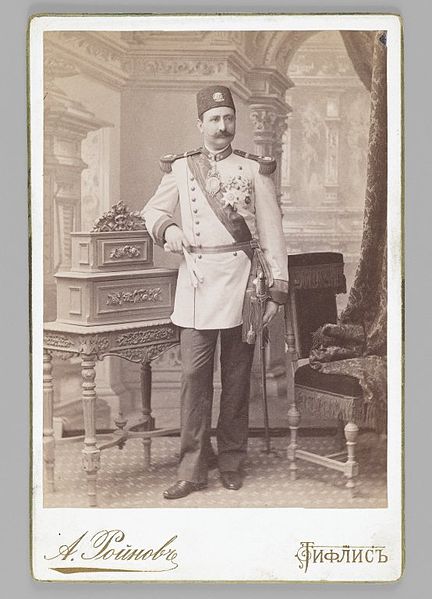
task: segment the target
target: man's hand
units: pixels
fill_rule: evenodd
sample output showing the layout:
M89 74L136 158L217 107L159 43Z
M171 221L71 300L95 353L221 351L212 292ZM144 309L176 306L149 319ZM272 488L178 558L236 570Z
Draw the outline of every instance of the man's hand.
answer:
M165 251L182 254L183 252L183 246L188 246L189 244L182 230L176 225L170 225L166 230L164 235L165 239L164 247Z
M280 305L272 300L268 300L266 304L266 306L263 318L263 326L267 326L275 316L277 313Z

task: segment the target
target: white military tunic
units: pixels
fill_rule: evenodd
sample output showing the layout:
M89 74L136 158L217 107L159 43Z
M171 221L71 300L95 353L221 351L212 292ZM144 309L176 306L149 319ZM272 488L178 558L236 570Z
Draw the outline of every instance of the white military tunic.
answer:
M243 250L220 253L186 253L179 269L172 322L180 327L200 329L223 329L242 325L242 311L245 293L250 271L251 261ZM260 173L260 164L255 160L231 153L226 157L214 163L223 187L227 192L224 197L244 219L253 237L258 240L275 280L269 294L281 304L286 300L288 275L286 246L282 228L281 217L271 177ZM155 243L163 246L165 229L171 224L179 224L191 246L207 248L235 243L235 239L216 215L190 169L186 156L172 160L171 171L166 173L154 195L145 206L142 212L147 228ZM174 223L173 214L180 203L181 223Z

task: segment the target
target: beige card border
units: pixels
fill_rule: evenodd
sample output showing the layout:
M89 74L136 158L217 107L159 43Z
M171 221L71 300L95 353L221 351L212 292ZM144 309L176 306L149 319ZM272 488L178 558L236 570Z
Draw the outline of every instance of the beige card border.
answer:
M404 201L403 192L404 188L403 151L403 56L402 52L403 46L402 29L401 31L401 51L400 58L401 76L400 80L401 86L401 126L402 128L400 140L401 145L400 156L401 211L400 218L400 246L401 286L401 302L400 311L403 312L404 292L404 260L403 256L404 248L403 223L404 213ZM401 408L402 412L401 428L402 432L401 439L401 510L401 537L402 541L401 566L401 571L403 570L405 558L405 543L404 520L404 480L405 476L404 467L404 428L403 413L404 409L403 378L404 340L402 327L401 351L402 365L401 363L402 386ZM31 23L35 19L43 16L56 17L76 17L78 16L89 17L117 16L122 17L141 17L145 15L132 13L128 14L103 13L85 14L66 13L53 15L48 13L43 13L33 17L29 27L28 35L30 34ZM28 91L28 129L29 151L29 164L31 165L31 133L30 120L31 116L30 95L30 81L31 77L28 69L27 89ZM29 219L31 256L33 259L32 245L33 241L32 228L32 217L33 211L31 188L31 181L29 181ZM305 13L304 16L365 16L364 13ZM255 13L252 15L246 15L243 13L235 13L236 16L267 16L266 13ZM27 56L28 66L30 63L30 41L28 36L27 48ZM149 16L161 16L165 17L192 16L188 15L166 14L168 15L146 15ZM34 459L32 454L31 465L32 465L31 478L31 485L33 484L34 470ZM31 397L32 405L31 410L35 407L33 402L34 378L32 376L32 392ZM177 580L174 582L199 582L202 580L190 579L184 580ZM392 16L399 16L388 13L389 14L369 15L374 17L383 16L387 17ZM269 582L268 580L256 579L246 581L249 582ZM214 20L214 15L196 13L194 16L211 16ZM35 508L34 501L30 497L32 514ZM298 14L287 14L281 15L277 14L276 16L303 16ZM288 580L291 582L312 582L309 580ZM333 579L325 582L347 582L344 580L337 580ZM88 581L87 577L75 581L77 582ZM34 532L34 522L32 522L32 540ZM30 319L33 325L32 310L30 314ZM273 582L288 582L285 579ZM159 578L149 582L161 581ZM31 442L33 447L34 440L32 436ZM30 167L30 176L32 181L31 166ZM31 359L35 356L31 352ZM32 546L32 553L36 547ZM128 579L124 582L133 582ZM33 326L32 334L34 334L34 324ZM234 13L229 13L230 18ZM390 153L390 141L389 143L389 155ZM141 579L140 582L148 582ZM372 578L371 582L377 581ZM106 579L100 581L105 583ZM29 275L32 277L32 270ZM400 325L403 327L402 320ZM34 571L33 575L37 578ZM404 316L401 312L400 316ZM239 582L247 582L243 580ZM169 582L165 580L162 582Z

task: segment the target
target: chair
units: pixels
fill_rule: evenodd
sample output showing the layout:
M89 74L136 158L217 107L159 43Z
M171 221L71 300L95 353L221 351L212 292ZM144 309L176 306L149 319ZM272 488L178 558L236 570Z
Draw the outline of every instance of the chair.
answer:
M312 334L325 323L336 323L337 315L336 294L346 292L343 257L340 253L326 252L288 255L288 264L290 283L289 299L285 311L287 367L292 373L291 385L288 383L288 399L291 403L288 413L288 422L290 430L290 442L288 448L289 467L291 480L295 480L297 475L297 460L300 459L342 472L347 478L346 486L354 497L355 478L358 474L358 466L355 460L355 449L361 417L363 400L362 389L356 378L344 375L324 374L311 368L309 364L298 366L299 359L308 358L312 343ZM325 456L300 449L298 445L298 432L301 414L306 413L324 420L330 418L339 420L339 433L342 425L346 442L346 451ZM341 456L347 454L347 459L341 460Z

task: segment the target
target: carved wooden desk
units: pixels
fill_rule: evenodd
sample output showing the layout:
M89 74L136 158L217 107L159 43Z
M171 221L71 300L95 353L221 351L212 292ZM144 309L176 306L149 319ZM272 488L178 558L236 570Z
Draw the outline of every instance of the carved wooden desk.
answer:
M165 429L155 430L151 410L151 362L165 351L177 344L179 340L178 329L167 319L148 321L141 321L125 324L82 326L57 322L49 322L44 325L44 353L43 376L44 398L44 453L45 479L48 490L54 491L55 446L53 424L53 389L52 360L53 356L65 359L75 356L81 357L82 395L85 434L83 453L83 469L87 475L88 502L90 507L97 506L97 473L100 467L100 454L102 450L116 445L121 448L128 438L139 437L143 439L144 449L144 467L150 466L151 450L151 440L153 436L162 436L178 429ZM117 428L109 441L98 444L96 436L96 419L95 415L96 401L95 368L96 360L101 360L107 356L116 356L141 365L142 415L137 422L129 424L120 412L115 422Z

